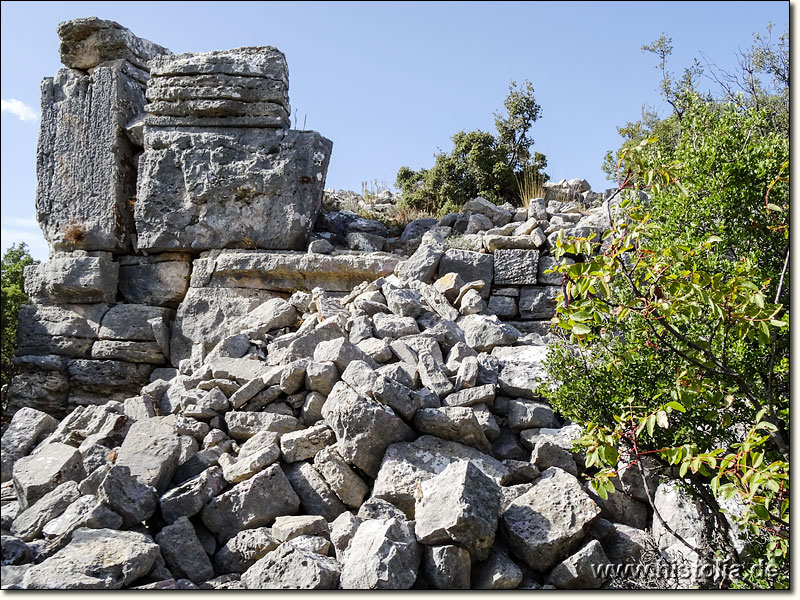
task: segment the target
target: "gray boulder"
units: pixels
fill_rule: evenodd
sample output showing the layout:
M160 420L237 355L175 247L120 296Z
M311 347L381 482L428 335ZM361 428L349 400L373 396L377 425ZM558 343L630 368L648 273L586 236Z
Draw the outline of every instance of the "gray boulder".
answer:
M287 433L281 436L280 443L281 452L285 461L289 463L311 459L321 450L335 442L335 435L327 425L320 424L309 428Z
M450 463L461 460L471 461L493 480L502 485L506 483L510 477L509 469L491 456L468 446L452 441L447 441L431 436L424 435L410 443L399 442L391 445L387 448L373 487L372 497L386 500L398 507L409 517L413 516L418 485L442 472Z
M413 422L414 426L420 433L434 436L446 440L456 441L475 448L487 454L491 453L491 447L481 426L477 419L473 410L467 407L445 406L446 407L420 409L415 413Z
M613 531L600 540L604 551L610 562L617 564L632 564L638 562L644 551L653 547L653 541L651 537L645 530L618 523L612 523Z
M557 304L556 298L561 291L561 286L551 286L522 287L519 303L520 316L524 319L550 319L555 315Z
M424 546L422 572L429 584L436 589L470 589L471 561L469 552L457 545L440 545L438 546Z
M463 206L462 210L484 215L490 218L494 225L499 227L505 225L511 221L512 217L511 213L503 207L498 206L480 196L466 202Z
M421 555L415 536L413 525L404 519L372 519L361 522L342 559L341 584L342 589L409 589L416 582Z
M68 506L80 497L77 483L73 481L67 481L47 493L26 509L22 510L13 521L11 533L22 540L27 542L39 537L45 524L57 517L66 510Z
M458 461L452 463L436 476L421 483L415 507L416 535L420 542L429 545L455 543L467 549L474 561L485 560L494 542L500 504L500 486L470 461Z
M539 402L521 399L515 399L508 402L508 414L507 412L508 425L513 432L519 432L526 429L535 428L547 428L558 427L559 423L555 415L549 405Z
M127 466L131 473L141 484L154 487L159 493L164 491L175 473L179 463L181 445L174 427L169 421L164 418L158 417L139 421L132 425L119 451L116 464L120 466Z
M120 529L123 524L123 518L106 506L94 495L85 495L70 504L62 514L48 522L43 528L42 532L46 538L64 538L69 535L75 530L82 527L97 529L103 528Z
M389 408L373 400L356 395L342 397L337 402L331 402L335 394L331 393L323 410L323 418L336 435L339 453L345 460L359 468L369 475L375 477L385 450L390 444L400 441L407 441L414 438L414 432Z
M503 529L511 551L525 561L530 568L539 571L546 571L563 559L584 537L589 526L600 515L600 509L583 490L576 478L555 467L550 467L534 483L532 489L515 499L502 514Z
M547 579L549 583L560 589L599 589L607 578L601 574L600 568L611 563L605 554L601 545L597 540L592 540L588 544L556 566L550 573Z
M270 525L278 515L296 514L300 506L300 501L280 466L272 465L244 482L237 484L226 492L214 498L201 512L203 522L217 537L221 542L234 536L243 529Z
M277 548L280 543L274 536L269 527L260 527L241 531L229 540L214 556L214 565L217 573L243 573L257 561L268 553Z
M51 443L46 445L37 453L20 459L14 464L12 479L20 509L24 510L33 505L40 499L63 483L70 481L80 482L86 475L83 465L81 454L76 448L58 443Z
M353 470L341 456L338 451L336 446L328 446L319 451L314 458L314 466L316 470L339 498L344 503L355 510L360 507L369 491L368 485Z
M329 532L328 524L324 517L313 515L299 515L297 516L284 516L276 518L272 528L272 533L279 541L283 542L299 536L327 536Z
M37 444L55 429L58 423L53 417L41 411L32 408L24 407L15 413L9 425L2 435L2 482L10 481L14 462L20 458L27 455Z
M479 352L488 352L498 345L511 345L517 341L519 334L514 328L503 324L495 317L491 317L475 314L469 314L459 318L457 323L464 332L466 344Z
M122 517L125 527L129 528L144 521L153 515L158 505L158 499L155 488L142 483L132 474L128 466L114 465L108 472L99 487L97 493L99 499Z
M496 590L517 588L523 580L523 572L508 556L503 550L493 547L487 558L474 566L472 570L472 580L471 584L473 589Z
M426 283L432 278L438 267L441 258L447 249L447 245L442 236L439 228L434 228L425 233L418 248L411 256L396 267L395 274L402 279L407 280L415 279Z
M211 562L196 534L194 526L186 517L181 517L172 524L165 527L156 535L155 539L170 570L176 577L185 578L197 583L213 578L214 572Z
M161 496L160 501L161 515L167 523L171 523L183 516L191 517L197 514L215 497L225 488L225 482L221 470L218 466L212 466L179 486L171 489Z
M338 515L347 510L345 506L312 465L308 463L302 462L286 466L286 475L298 497L305 513L312 515L322 515L326 521L333 521Z
M239 412L231 411L225 414L225 422L228 428L229 435L236 440L247 440L262 431L266 431L281 434L302 429L303 425L297 418L288 415L266 412L243 411Z
M290 543L284 543L253 564L242 576L242 581L247 589L337 589L341 570L339 564L335 559L312 552L299 549Z
M159 546L149 537L141 533L104 529L80 528L73 532L71 542L52 556L30 568L25 574L22 587L26 589L119 589L130 584L149 572L159 555Z

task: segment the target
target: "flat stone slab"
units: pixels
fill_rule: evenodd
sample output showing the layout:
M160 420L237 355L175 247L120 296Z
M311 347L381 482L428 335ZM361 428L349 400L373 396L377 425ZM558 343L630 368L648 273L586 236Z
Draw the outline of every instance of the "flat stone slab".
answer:
M397 255L384 253L324 255L301 252L279 252L236 250L225 250L211 253L208 257L195 260L191 287L235 287L284 292L299 290L310 291L318 287L327 291L349 292L359 284L392 274L400 259Z

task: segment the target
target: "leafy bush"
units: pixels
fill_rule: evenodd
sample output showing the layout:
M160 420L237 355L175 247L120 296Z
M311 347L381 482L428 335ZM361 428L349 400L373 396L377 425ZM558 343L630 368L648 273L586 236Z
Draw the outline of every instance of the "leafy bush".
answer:
M662 90L674 113L661 121L652 115L621 130L625 139L612 164L621 189L648 190L647 203L630 194L610 215L612 227L602 242L588 239L558 239L555 255L583 255L587 261L555 268L567 278L555 321L569 340L553 348L546 362L551 382L539 388L559 413L585 425L587 433L578 443L587 454L587 466L597 469L593 484L601 496L613 491L611 479L627 468L639 469L643 455L659 460L664 476L685 480L715 510L720 530L727 528L717 500L736 498L744 508L740 520L749 538L752 559L766 558L775 569L767 579L750 573L738 585L782 586L788 581L789 428L789 139L778 110L785 95L778 79L770 95L757 90L750 95L701 96L692 88L694 70L677 85L672 77L662 80ZM658 49L662 61L669 53L669 41L663 38L647 50ZM767 56L781 56L782 49L760 46Z
M396 185L401 190L404 203L411 207L436 213L456 211L468 200L480 196L498 204L508 201L520 204L517 176L527 170L547 181L543 169L548 165L544 154L531 152L533 141L529 132L541 114L541 109L534 99L532 83L526 81L520 87L512 81L504 105L506 114L495 113L496 135L482 131L461 131L452 136L453 148L449 154L441 152L435 156L433 168L416 171L404 166L397 172Z
M13 359L17 344L16 330L19 307L28 302L28 298L24 291L23 285L24 277L24 267L39 263L30 256L26 243L12 245L5 253L2 258L2 386L8 384L15 374L15 367Z

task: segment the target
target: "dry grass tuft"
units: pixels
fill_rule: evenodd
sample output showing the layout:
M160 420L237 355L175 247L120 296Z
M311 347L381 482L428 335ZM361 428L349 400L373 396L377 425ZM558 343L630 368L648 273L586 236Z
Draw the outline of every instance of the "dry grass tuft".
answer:
M76 245L80 245L85 243L87 238L87 233L84 226L78 223L74 220L72 220L66 225L65 225L62 232L64 241L69 244Z
M540 175L534 169L528 168L523 171L522 176L517 175L516 179L519 191L519 196L522 206L527 209L531 199L540 198L544 198L545 191L543 187L545 180L544 176Z

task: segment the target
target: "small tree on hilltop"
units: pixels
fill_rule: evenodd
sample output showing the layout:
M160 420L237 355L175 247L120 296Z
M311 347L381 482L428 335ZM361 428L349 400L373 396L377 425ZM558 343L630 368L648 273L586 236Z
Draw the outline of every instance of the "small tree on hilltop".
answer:
M543 153L530 153L533 143L531 128L541 115L541 108L535 100L532 84L526 80L521 87L512 81L504 105L507 114L495 113L496 135L482 131L461 131L452 136L453 148L449 154L442 152L435 156L435 163L432 168L415 171L402 166L397 175L396 183L403 196L403 202L408 206L433 213L455 211L468 200L480 196L498 204L509 202L519 203L526 200L519 197L518 178L526 172L546 182L547 176L543 171L548 163Z

